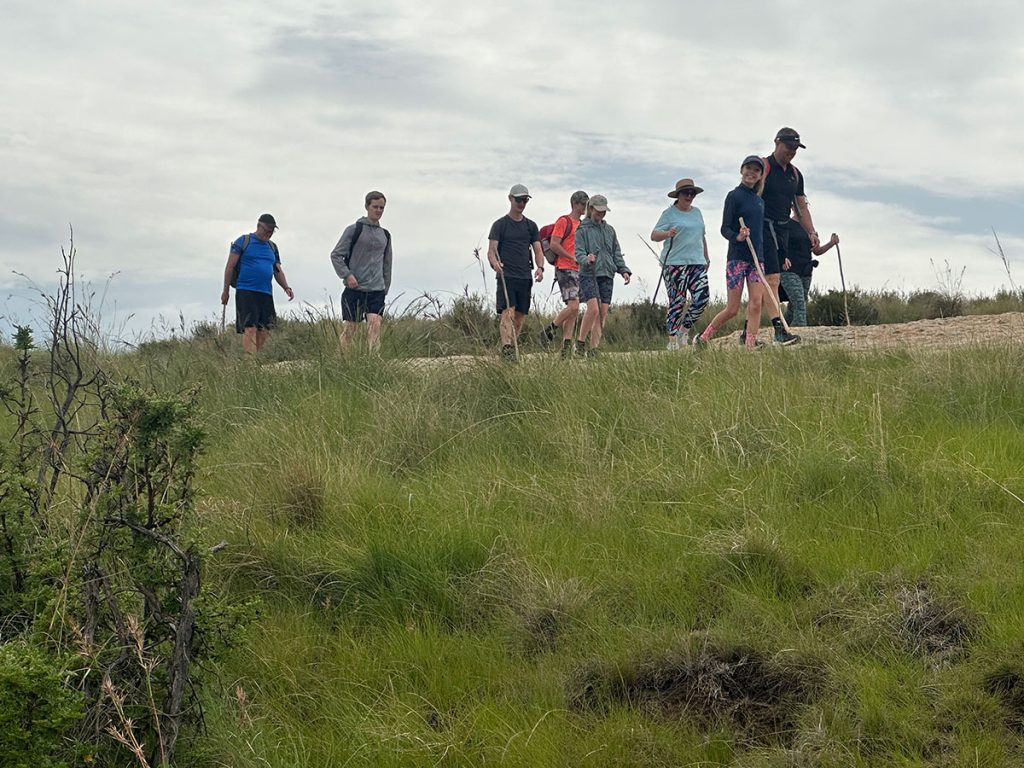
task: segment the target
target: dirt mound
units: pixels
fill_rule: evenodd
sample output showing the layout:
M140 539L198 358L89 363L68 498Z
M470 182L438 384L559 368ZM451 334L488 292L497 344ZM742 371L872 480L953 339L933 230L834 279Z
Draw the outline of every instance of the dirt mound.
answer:
M615 705L635 707L666 717L687 717L703 728L733 727L755 741L784 739L793 732L800 708L815 699L823 681L821 670L789 654L768 655L748 647L712 643L704 638L695 638L692 643L681 648L650 655L620 664L596 662L582 669L569 681L567 694L570 706L576 710L602 712Z

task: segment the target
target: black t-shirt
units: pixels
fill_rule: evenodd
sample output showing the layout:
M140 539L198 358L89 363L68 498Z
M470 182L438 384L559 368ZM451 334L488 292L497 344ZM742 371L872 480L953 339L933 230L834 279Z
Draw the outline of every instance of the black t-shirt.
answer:
M772 156L765 158L766 167L769 166L762 195L765 205L765 219L778 222L790 219L794 199L798 196L804 196L804 185L803 176L792 163L784 170Z
M814 257L811 248L811 242L807 233L799 222L791 220L788 227L789 235L789 244L788 257L791 263L789 271L803 277L808 277L812 275L812 267L811 262Z
M539 231L537 225L531 220L525 217L519 221L515 221L507 215L492 224L488 239L497 241L497 248L499 259L503 265L504 275L509 278L532 278L533 262L531 255L531 244L539 241Z

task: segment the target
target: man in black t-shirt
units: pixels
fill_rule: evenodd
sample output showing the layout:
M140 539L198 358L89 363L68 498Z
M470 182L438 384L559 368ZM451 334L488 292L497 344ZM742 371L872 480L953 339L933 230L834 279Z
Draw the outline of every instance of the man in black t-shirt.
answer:
M776 133L774 153L765 158L765 172L762 196L765 206L763 241L765 258L766 288L775 294L776 303L765 301L775 333L774 340L776 344L789 345L799 341L799 336L786 332L777 309L780 272L789 268L788 257L789 218L791 209L795 206L802 225L816 248L818 241L805 201L803 176L791 161L799 148L805 148L797 131L788 127L783 127Z
M527 188L521 184L515 184L509 191L510 212L492 224L489 235L488 260L492 269L496 272L496 305L500 320L500 333L503 355L511 360L515 354L514 341L520 334L530 307L533 282L540 282L543 278L545 260L540 245L538 226L524 215L524 209L531 197ZM531 256L537 266L531 275Z

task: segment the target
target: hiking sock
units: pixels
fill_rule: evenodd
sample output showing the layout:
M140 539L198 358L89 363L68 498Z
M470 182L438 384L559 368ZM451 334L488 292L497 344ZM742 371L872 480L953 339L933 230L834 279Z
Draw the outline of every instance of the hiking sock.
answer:
M757 340L756 335L750 335L745 337L745 343L744 345L747 350L753 350L757 348L758 344Z
M771 320L774 330L776 338L777 337L781 336L785 333L785 329L781 317L776 317Z
M577 340L575 343L575 353L581 356L586 354L586 345L584 341Z

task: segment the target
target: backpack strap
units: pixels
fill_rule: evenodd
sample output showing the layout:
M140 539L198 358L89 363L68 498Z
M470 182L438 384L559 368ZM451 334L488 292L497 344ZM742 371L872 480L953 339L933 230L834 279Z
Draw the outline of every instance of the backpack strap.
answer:
M364 226L362 221L355 222L355 231L351 240L348 252L344 259L345 266L349 268L354 249L362 233ZM381 227L386 237L386 247L390 246L391 242L391 236L389 231L385 228Z

